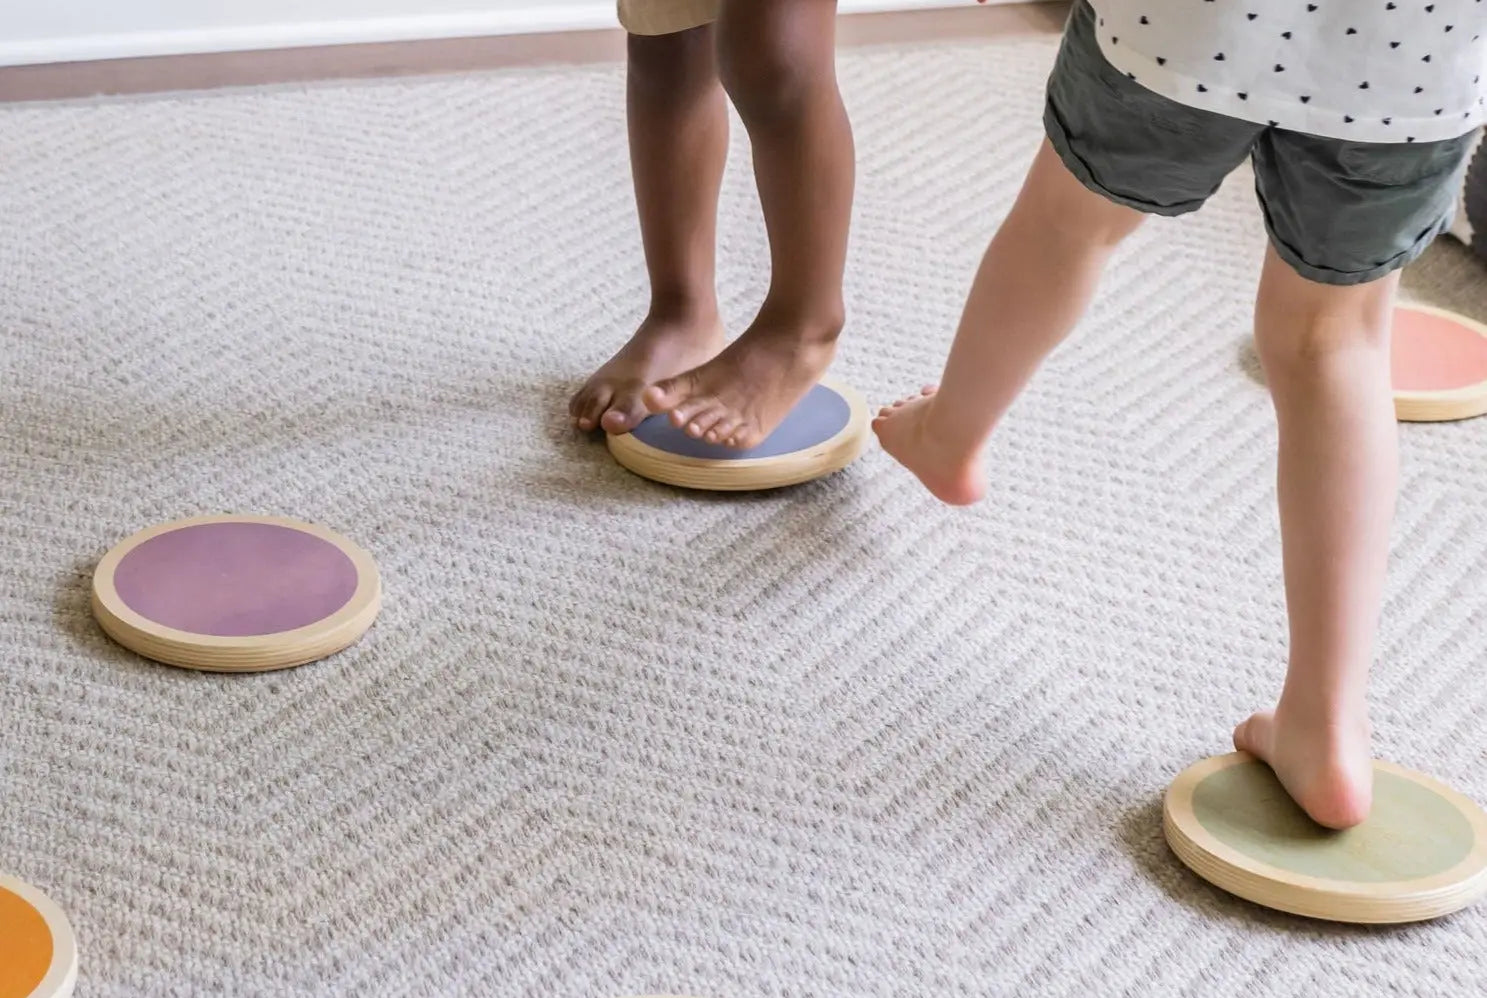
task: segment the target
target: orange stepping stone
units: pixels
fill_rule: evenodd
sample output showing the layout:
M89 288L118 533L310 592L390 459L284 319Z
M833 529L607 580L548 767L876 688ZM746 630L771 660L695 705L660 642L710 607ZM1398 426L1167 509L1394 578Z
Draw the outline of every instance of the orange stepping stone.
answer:
M35 888L12 877L0 875L0 998L65 998L73 993L77 974L77 951L75 937L65 915L57 905Z

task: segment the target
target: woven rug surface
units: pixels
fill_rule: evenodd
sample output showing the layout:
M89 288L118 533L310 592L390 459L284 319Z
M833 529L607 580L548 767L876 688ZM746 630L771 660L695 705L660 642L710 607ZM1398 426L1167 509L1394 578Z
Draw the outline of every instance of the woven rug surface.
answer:
M1277 694L1285 656L1271 409L1248 345L1251 301L1265 238L1246 175L1237 175L1199 216L1151 223L1123 248L1086 323L1052 359L992 442L990 499L970 512L943 509L877 451L834 479L754 498L687 495L635 479L565 425L566 395L635 325L645 279L629 183L619 65L0 108L0 868L42 887L69 912L81 944L80 996L485 995L531 998L1034 995L1453 995L1479 993L1487 966L1487 907L1427 926L1385 931L1338 928L1268 913L1209 889L1175 862L1160 837L1160 794L1180 768L1226 748L1230 726ZM862 160L848 289L851 319L835 371L878 403L936 377L972 270L1035 150L1052 38L849 49L840 60ZM263 677L200 675L148 664L107 641L88 615L91 566L124 535L169 518L228 511L296 516L341 530L374 552L386 580L385 612L360 645L323 663ZM1403 493L1373 696L1378 752L1487 799L1487 422L1403 427ZM766 246L740 128L722 203L720 295L735 330L747 322L768 281ZM1461 247L1443 244L1409 274L1411 294L1487 317L1483 272Z

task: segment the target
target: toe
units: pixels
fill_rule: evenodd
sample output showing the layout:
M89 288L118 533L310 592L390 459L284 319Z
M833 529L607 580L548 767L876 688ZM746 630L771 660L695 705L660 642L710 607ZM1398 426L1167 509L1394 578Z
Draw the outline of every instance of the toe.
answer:
M737 417L725 412L708 432L708 441L715 443L723 443L730 440L739 423Z
M642 402L650 413L663 413L669 410L673 396L671 392L659 385L647 386L642 393Z
M714 406L705 409L696 415L689 421L688 428L689 434L699 439L706 437L717 427L719 423L728 413L721 408ZM723 439L720 435L718 439Z
M711 399L703 398L692 398L684 401L670 411L670 417L673 424L679 428L685 427L692 422L714 407L715 403Z
M649 414L639 395L633 393L627 397L614 399L601 416L600 423L603 429L610 433L617 434L629 432L639 425Z
M665 379L646 388L642 394L642 403L651 413L661 413L675 410L686 402L695 392L694 379L690 372L676 377Z
M581 405L577 405L574 414L575 425L581 430L586 432L594 430L599 424L600 417L612 399L614 392L607 386L601 386L594 390L587 392Z
M744 421L734 428L727 439L727 446L741 450L748 450L756 447L763 443L764 437L752 423Z

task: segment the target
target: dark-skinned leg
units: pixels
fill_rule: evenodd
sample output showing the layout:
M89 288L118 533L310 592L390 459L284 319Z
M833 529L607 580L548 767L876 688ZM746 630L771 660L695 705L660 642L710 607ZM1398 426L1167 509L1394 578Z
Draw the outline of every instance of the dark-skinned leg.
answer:
M649 312L631 339L571 398L570 413L578 429L628 432L647 414L641 396L645 386L698 365L717 354L724 343L714 285L717 202L728 149L727 101L718 77L714 26L709 25L666 36L630 35L627 98L632 168L644 250L651 286Z
M753 447L766 438L829 367L845 316L842 289L855 175L853 138L835 75L835 0L725 0L716 26L720 77L752 140L756 177L771 245L772 277L769 292L752 325L717 357L687 372L659 381L644 393L647 408L665 413L694 436L740 448Z

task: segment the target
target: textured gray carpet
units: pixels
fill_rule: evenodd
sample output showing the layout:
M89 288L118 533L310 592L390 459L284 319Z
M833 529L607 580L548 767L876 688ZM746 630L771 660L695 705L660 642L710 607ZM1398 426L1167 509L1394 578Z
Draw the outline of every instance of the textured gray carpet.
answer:
M1159 793L1183 765L1226 747L1229 726L1275 694L1284 656L1270 412L1244 344L1263 234L1242 176L1199 218L1153 224L1130 243L1080 336L1057 355L994 442L991 501L970 513L942 510L876 452L835 480L757 499L690 497L634 480L564 426L565 395L637 320L644 281L628 187L619 67L607 67L0 110L0 866L44 887L71 913L82 945L81 995L758 996L1468 994L1487 971L1487 908L1428 927L1366 932L1299 922L1223 897L1179 868L1159 838ZM852 51L841 59L863 160L850 292L852 322L837 370L879 401L936 375L970 271L1039 138L1039 92L1052 41ZM150 665L109 644L86 614L90 565L125 533L166 518L226 510L291 514L339 528L373 549L387 578L386 611L361 645L320 665L263 677L203 676ZM1379 750L1487 800L1487 423L1405 428L1405 489L1375 695ZM730 319L743 323L766 283L765 250L741 143L725 194L722 291ZM1487 314L1481 270L1445 246L1410 279L1418 292Z

